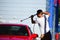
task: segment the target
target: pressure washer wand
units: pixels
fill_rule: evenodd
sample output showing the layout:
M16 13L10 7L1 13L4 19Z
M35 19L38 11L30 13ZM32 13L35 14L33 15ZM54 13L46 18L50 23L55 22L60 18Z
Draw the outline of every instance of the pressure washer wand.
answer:
M29 17L24 19L19 21L21 21L21 22L26 20L32 17Z
M22 20L20 20L21 22L30 18L31 18L31 16ZM35 16L37 14L32 15Z

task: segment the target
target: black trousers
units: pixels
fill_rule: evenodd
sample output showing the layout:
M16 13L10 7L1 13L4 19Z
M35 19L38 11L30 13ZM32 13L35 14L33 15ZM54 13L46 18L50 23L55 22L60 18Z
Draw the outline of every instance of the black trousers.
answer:
M43 40L52 40L50 31L48 32L45 34L44 33L44 37L40 39Z

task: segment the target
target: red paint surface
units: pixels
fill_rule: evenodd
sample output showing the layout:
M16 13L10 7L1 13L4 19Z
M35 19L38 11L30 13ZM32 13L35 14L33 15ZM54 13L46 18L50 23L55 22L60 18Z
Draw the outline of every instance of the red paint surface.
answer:
M19 36L15 35L0 35L0 40L32 40L36 38L37 36L37 34L31 34L29 28L28 30L28 26L27 25L19 24L0 24L1 25L9 25L20 26L25 26L28 31L29 35L30 36L21 36L17 35Z

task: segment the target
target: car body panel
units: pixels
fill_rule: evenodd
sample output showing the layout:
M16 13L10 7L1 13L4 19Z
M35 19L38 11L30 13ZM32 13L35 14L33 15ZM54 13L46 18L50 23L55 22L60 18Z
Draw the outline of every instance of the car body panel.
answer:
M27 31L28 31L28 36L22 35L23 36L19 35L7 35L3 34L2 36L0 33L0 40L32 40L36 38L37 36L37 34L32 34L28 26L27 25L19 24L0 24L0 28L2 26L25 26Z
M15 36L9 35L11 36L5 35L0 35L0 40L28 40L30 38L27 36Z

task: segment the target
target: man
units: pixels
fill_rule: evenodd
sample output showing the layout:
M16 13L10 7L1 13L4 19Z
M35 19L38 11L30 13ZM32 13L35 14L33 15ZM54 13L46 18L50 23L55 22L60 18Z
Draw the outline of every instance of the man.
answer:
M36 15L38 16L34 19L34 17L35 15L31 15L31 21L34 24L34 23L38 23L39 26L40 26L40 29L41 29L41 36L40 36L41 40L51 40L51 33L50 33L49 24L48 24L48 18L51 15L48 12L43 12L42 10L37 10L37 14ZM46 22L45 22L45 19L46 19ZM45 26L46 26L46 29ZM46 33L45 30L46 30ZM46 17L46 18L45 17ZM45 29L44 28L45 28Z

